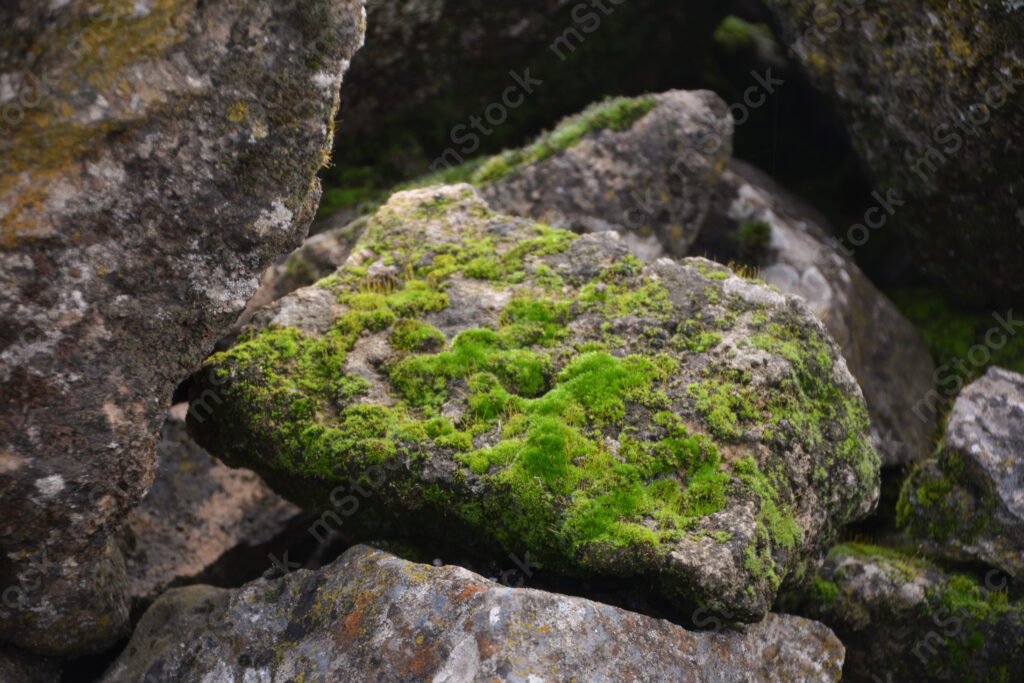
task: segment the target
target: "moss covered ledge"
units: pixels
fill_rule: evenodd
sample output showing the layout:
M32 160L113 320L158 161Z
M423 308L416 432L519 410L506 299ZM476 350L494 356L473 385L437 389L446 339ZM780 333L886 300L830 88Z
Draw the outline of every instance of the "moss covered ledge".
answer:
M348 263L333 275L278 302L233 348L208 360L194 388L190 429L204 446L230 463L256 468L274 488L305 506L334 512L354 481L372 490L357 513L343 518L346 534L365 538L385 534L460 543L502 556L527 553L546 569L573 576L647 580L679 605L699 602L749 621L763 618L781 584L802 576L805 563L847 522L869 512L877 496L879 459L868 443L868 420L859 390L834 344L802 303L703 259L641 265L612 233L581 236L492 212L470 186L462 185L398 193L373 217Z

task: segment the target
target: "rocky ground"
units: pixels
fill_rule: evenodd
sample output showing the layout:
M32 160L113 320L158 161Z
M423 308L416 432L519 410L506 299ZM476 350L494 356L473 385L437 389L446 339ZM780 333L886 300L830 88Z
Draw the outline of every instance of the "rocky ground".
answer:
M1024 647L1024 309L1020 309L1024 234L1024 7L1018 2L837 4L762 1L553 3L179 0L14 2L0 8L0 681L711 681L1019 681Z

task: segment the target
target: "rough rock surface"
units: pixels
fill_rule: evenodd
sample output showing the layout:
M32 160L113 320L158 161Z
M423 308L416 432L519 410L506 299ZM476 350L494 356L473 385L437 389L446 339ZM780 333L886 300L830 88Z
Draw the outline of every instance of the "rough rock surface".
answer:
M1024 376L992 366L984 376L967 386L958 396L948 421L944 446L937 456L922 463L912 472L902 490L898 511L899 522L930 547L956 560L984 562L1002 569L1019 579L1024 577Z
M925 421L913 413L913 406L933 388L934 364L916 329L847 256L832 247L826 220L759 170L735 160L728 165L717 188L717 196L692 252L725 263L735 261L757 269L761 277L784 293L802 296L840 347L865 396L878 448L886 465L893 466L925 457L931 450L936 427L934 415Z
M256 289L259 273L302 238L320 196L315 174L326 158L342 75L362 39L364 11L358 0L306 0L299 3L179 0L19 2L0 8L0 106L4 113L0 171L0 446L0 588L21 591L22 598L0 603L0 639L35 651L71 654L112 643L124 625L107 606L124 599L93 600L95 587L68 577L85 592L55 594L58 576L84 575L109 546L109 536L151 483L156 461L155 447L173 388L197 364ZM41 583L47 590L23 590Z
M199 443L230 464L254 468L280 494L325 511L323 522L364 538L402 536L463 544L480 552L530 554L548 569L572 575L639 580L684 606L695 598L751 621L763 618L781 582L801 569L841 525L870 511L877 497L879 458L869 444L868 419L859 388L824 328L799 299L782 295L704 259L642 265L611 231L583 237L491 211L469 185L399 192L374 217L345 267L316 286L300 290L260 313L235 347L210 359L193 384L189 428Z
M916 259L948 284L953 293L982 302L989 300L1017 304L1024 295L1024 242L1019 238L1024 228L1024 54L1024 6L1017 0L990 2L961 0L940 4L918 0L883 0L877 3L851 2L825 8L816 0L770 1L783 27L786 41L820 90L832 96L846 122L853 144L883 195L895 189L908 204L897 208L894 224L909 240ZM866 217L876 223L884 213Z
M136 509L131 512L119 538L129 578L129 593L134 605L148 605L169 587L192 581L212 566L226 553L264 544L288 528L288 522L300 513L300 509L277 496L252 471L232 469L216 461L185 434L184 411L174 410L167 420L158 449L159 461L154 484ZM260 573L264 567L257 567L251 577Z
M960 574L948 574L927 561L891 549L852 543L835 548L806 590L785 596L779 605L788 611L822 621L835 631L847 649L842 680L857 683L896 683L904 681L1007 681L1019 679L1021 658L1024 654L1024 601L1007 599L1005 579L994 573L980 579Z
M634 99L616 99L594 105L583 112L567 119L525 148L506 152L489 160L473 174L472 181L491 205L514 215L529 216L559 228L580 232L618 231L640 257L663 249L676 258L687 255L709 208L717 180L731 154L732 120L725 103L711 91L673 91Z
M333 681L339 680L522 681L558 680L597 681L839 681L844 647L825 626L799 617L770 615L759 624L716 632L689 632L673 624L591 601L529 589L508 588L458 567L414 564L364 546L356 546L319 572L298 571L276 581L258 580L234 592L201 586L171 590L147 612L124 653L102 679L107 683L144 680Z

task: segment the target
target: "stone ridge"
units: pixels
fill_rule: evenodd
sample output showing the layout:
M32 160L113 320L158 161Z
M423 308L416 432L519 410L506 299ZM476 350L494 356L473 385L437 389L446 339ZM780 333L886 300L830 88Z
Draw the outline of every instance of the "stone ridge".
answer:
M833 342L803 303L701 258L642 265L611 232L581 236L492 212L468 184L398 193L375 215L346 265L313 287L297 291L261 314L235 347L210 359L193 387L189 429L203 446L229 463L254 468L279 492L301 504L331 511L353 481L374 489L358 513L344 520L346 533L362 538L394 535L447 542L459 539L476 551L529 553L548 570L579 576L643 580L681 606L700 601L749 622L763 618L783 580L799 580L806 564L843 524L870 512L878 495L879 458L869 444L868 420L861 393Z

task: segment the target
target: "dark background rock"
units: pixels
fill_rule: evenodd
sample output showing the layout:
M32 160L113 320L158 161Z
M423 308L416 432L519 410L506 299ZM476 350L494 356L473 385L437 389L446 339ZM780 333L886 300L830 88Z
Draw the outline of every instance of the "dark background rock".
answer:
M49 592L42 604L9 599L0 604L0 640L40 651L69 654L104 647L123 633L124 621L108 604L124 604L124 582L55 582L76 563L84 576L109 546L109 538L152 481L158 435L173 389L199 362L253 294L262 270L301 240L321 194L315 175L326 159L341 76L363 38L363 6L356 0L311 0L298 3L185 0L115 4L83 0L46 4L26 1L0 6L0 55L4 124L0 179L3 231L0 246L0 453L0 589L16 588L34 575ZM110 592L109 600L95 600L95 591Z
M826 9L813 0L771 1L786 41L818 87L831 97L844 119L853 144L881 195L896 189L907 202L881 231L893 229L905 236L916 261L955 296L982 305L997 302L1010 305L1024 299L1024 239L1024 60L1018 48L1024 41L1024 8L1013 2L982 3L960 0L939 6L926 1L884 0L878 3L850 2Z

